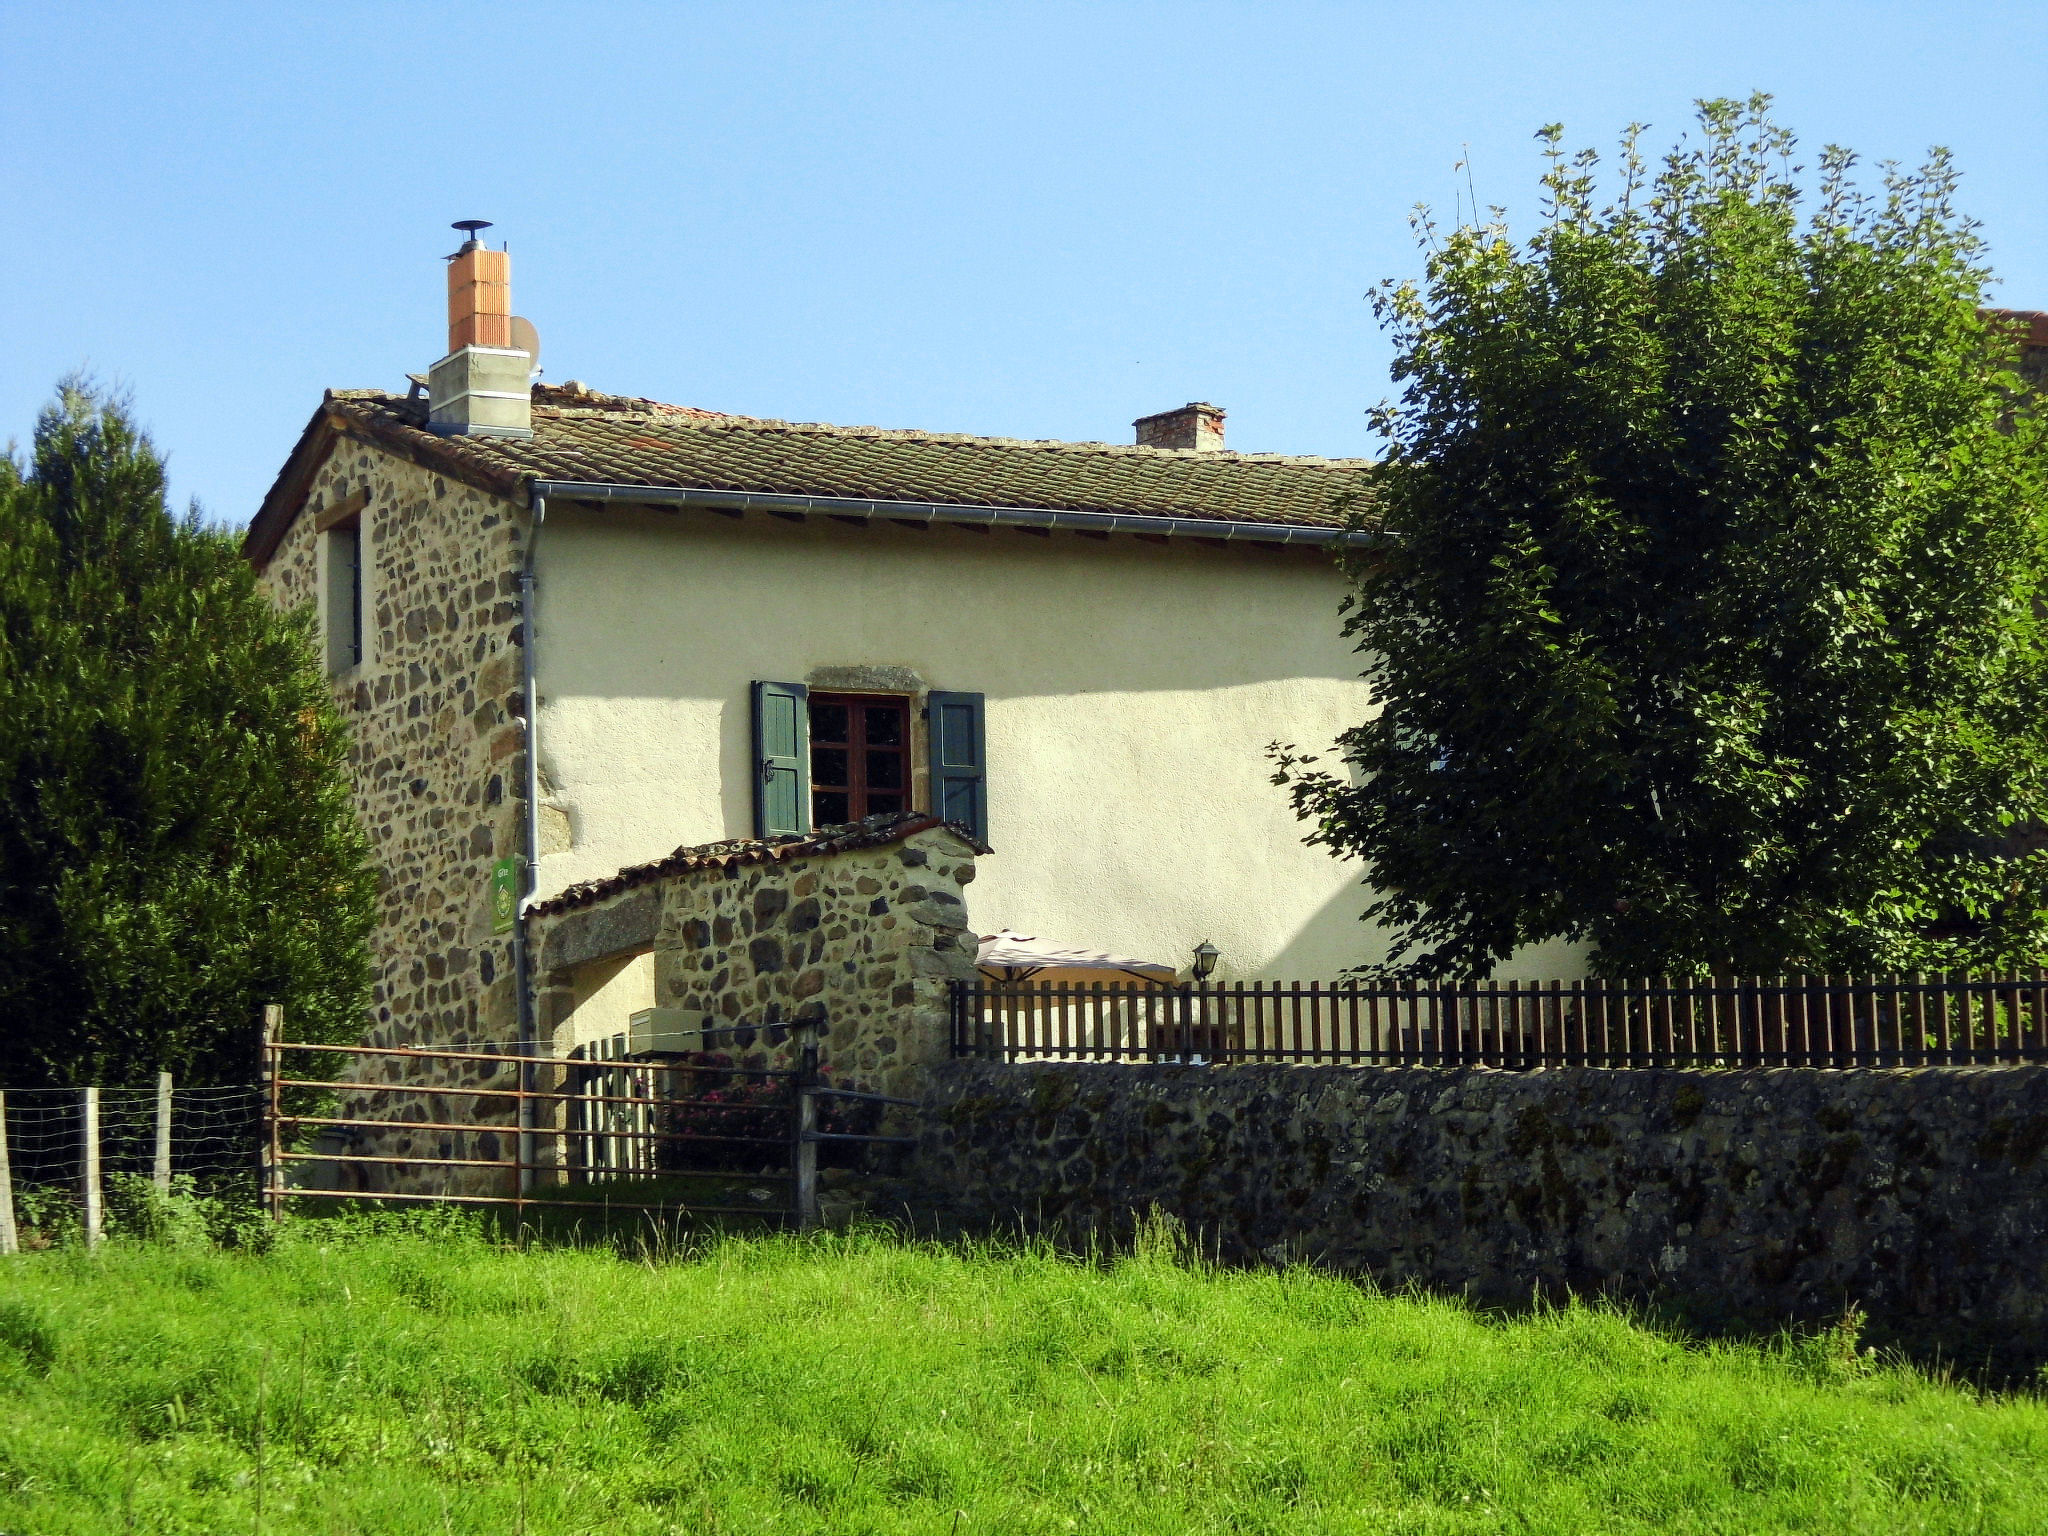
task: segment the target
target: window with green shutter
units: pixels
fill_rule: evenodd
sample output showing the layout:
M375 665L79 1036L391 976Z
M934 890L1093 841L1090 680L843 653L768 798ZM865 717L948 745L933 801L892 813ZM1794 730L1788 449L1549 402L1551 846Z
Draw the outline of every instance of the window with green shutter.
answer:
M821 827L910 810L911 700L903 696L812 693L801 683L756 682L751 686L755 836L805 835ZM932 691L927 708L931 811L987 839L987 816L983 694Z
M808 833L811 829L810 809L808 691L804 684L759 682L753 684L753 752L755 772L755 835L763 837Z
M977 839L987 842L987 817L984 696L978 693L932 691L928 697L931 795L933 813L967 827Z
M910 737L909 700L904 696L812 693L809 699L811 808L814 827L842 824L878 814L900 814L910 809Z

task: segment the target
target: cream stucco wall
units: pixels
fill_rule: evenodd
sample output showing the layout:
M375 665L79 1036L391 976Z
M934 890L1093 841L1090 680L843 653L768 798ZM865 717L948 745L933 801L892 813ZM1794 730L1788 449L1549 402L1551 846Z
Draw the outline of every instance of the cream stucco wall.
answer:
M985 694L991 846L969 898L973 922L1179 963L1204 938L1220 946L1223 975L1324 976L1377 955L1378 939L1360 923L1357 871L1307 847L1262 751L1275 738L1321 748L1370 706L1337 620L1344 584L1325 556L1297 550L905 527L554 505L540 543L541 750L545 798L567 818L571 846L543 857L541 895L693 843L750 833L749 685L755 680L806 681L821 667L908 668L927 686Z
M628 1034L632 1015L657 1004L655 955L651 950L637 954L604 958L576 968L571 975L571 1015L552 1032L555 1052L564 1055L575 1048Z

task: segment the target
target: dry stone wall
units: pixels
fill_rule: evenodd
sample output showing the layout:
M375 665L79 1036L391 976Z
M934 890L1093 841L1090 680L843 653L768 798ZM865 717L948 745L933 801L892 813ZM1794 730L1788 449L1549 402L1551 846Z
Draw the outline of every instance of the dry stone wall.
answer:
M1047 1064L1012 1065L955 1060L932 1074L912 1197L958 1221L1052 1223L1074 1234L1117 1232L1152 1205L1176 1214L1230 1261L1306 1261L1512 1306L1539 1294L1606 1294L1657 1305L1709 1326L1828 1323L1853 1304L1868 1310L1873 1337L1965 1364L2030 1369L2048 1354L2048 1072L2035 1066L1887 1071L1480 1070Z

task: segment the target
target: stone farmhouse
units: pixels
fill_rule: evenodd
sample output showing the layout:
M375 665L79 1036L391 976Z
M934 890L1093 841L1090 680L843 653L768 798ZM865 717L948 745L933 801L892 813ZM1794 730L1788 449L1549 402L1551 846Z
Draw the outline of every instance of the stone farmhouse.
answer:
M327 670L354 731L358 799L384 878L372 1045L528 1041L560 1051L599 1037L658 1000L650 936L528 954L534 920L620 891L644 874L923 837L951 822L974 887L974 931L1010 930L1183 968L1199 943L1220 950L1219 976L1330 976L1372 953L1356 871L1307 846L1264 756L1271 741L1322 747L1370 706L1338 619L1347 586L1334 559L1369 465L1227 450L1222 410L1199 403L1138 420L1134 445L1032 441L755 419L531 381L536 343L510 310L509 257L472 237L449 263L449 352L405 395L346 389L322 400L246 533L246 553L277 603L316 605Z

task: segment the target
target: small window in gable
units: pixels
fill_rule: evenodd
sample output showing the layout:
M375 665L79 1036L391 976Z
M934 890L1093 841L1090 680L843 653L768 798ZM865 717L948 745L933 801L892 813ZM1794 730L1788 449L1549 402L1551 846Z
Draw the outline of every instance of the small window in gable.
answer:
M359 492L322 513L316 523L321 541L321 616L328 673L339 674L359 666L365 661L366 553L362 513L364 498Z
M910 729L908 700L902 697L815 693L809 695L810 768L813 827L840 824L874 814L901 813L910 807Z

